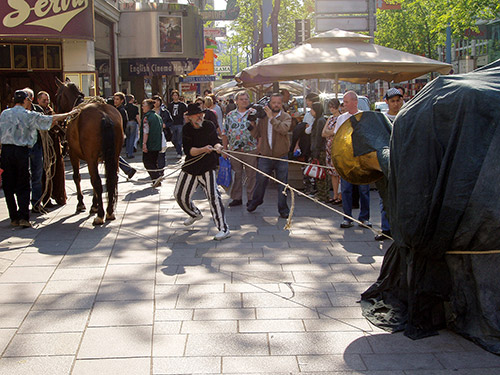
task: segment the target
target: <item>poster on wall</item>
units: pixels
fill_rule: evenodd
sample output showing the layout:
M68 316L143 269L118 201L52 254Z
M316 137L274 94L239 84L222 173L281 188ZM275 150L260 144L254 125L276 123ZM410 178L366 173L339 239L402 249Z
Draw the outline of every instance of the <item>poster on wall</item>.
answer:
M182 17L176 16L163 16L159 15L159 53L183 53L182 34Z

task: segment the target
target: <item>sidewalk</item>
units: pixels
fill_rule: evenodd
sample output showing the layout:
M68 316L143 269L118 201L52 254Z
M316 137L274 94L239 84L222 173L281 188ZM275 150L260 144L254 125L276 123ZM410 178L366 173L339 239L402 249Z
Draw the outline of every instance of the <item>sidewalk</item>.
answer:
M357 227L339 229L342 217L301 197L297 197L291 231L283 230L286 220L278 218L276 185L270 184L264 204L251 214L243 206L225 209L232 237L221 242L211 240L216 232L204 194L198 191L194 198L205 217L187 229L182 222L186 217L173 198L176 176L166 179L160 189L152 189L147 174L138 172L130 182L120 177L116 220L94 228L88 213L75 214L76 197L70 166L66 164L68 204L42 216L32 216L36 229L10 228L3 190L0 196L0 374L45 374L213 374L350 374L391 375L500 374L500 359L450 331L441 331L439 336L413 341L399 333L391 335L370 325L362 316L358 301L361 293L376 280L388 242L375 242L371 231ZM82 171L82 182L87 208L91 205L91 187L86 167ZM380 224L377 192L371 192L371 212L374 225ZM140 155L135 157L133 165L143 168ZM173 153L169 152L169 166L177 162ZM223 199L227 206L229 198L225 193Z

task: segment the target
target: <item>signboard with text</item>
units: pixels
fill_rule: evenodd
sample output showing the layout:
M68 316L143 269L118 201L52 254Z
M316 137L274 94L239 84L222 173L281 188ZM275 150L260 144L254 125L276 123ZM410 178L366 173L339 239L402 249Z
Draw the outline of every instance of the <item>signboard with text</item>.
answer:
M193 70L198 60L186 60L164 59L128 59L128 72L130 75L143 76L168 75L182 75Z
M180 78L181 82L186 82L184 83L193 82L207 82L214 81L216 80L215 76L211 75L209 76L188 76L182 77Z
M44 0L3 0L0 9L0 36L11 36L30 37L37 36L94 40L94 17L93 0L52 1Z
M223 65L225 66L215 66L214 68L214 72L217 73L230 73L231 71L231 66L227 65Z
M214 53L213 49L210 49L206 48L203 60L199 63L195 70L188 74L191 76L209 75L213 75L214 73Z

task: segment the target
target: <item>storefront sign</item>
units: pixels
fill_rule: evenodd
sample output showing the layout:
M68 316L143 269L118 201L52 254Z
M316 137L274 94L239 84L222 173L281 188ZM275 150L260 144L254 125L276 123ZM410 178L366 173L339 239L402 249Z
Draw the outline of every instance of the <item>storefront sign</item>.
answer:
M199 60L192 60L194 59L184 60L158 59L128 59L128 71L130 75L144 76L167 75L182 75L193 70Z
M188 76L184 77L181 77L181 82L189 83L190 82L204 82L215 81L215 76Z
M0 36L49 36L80 39L94 39L94 21L93 0L4 0L2 6L0 6Z
M213 49L210 49L206 48L203 60L199 63L195 70L188 74L191 75L195 76L206 75L213 75L214 73L214 53Z
M204 28L204 34L205 36L209 36L214 38L219 37L226 37L226 27L213 27L211 28Z
M181 90L183 93L186 92L196 92L197 90L198 85L195 83L184 83L182 84L181 85Z
M224 66L215 66L214 69L215 73L230 73L231 71L231 66L227 65L222 65Z

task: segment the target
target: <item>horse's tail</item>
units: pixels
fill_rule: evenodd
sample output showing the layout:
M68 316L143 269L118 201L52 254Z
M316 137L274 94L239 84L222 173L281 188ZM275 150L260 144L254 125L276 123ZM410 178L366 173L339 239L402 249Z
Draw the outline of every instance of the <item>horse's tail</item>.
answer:
M102 146L102 156L105 166L106 186L108 197L108 203L109 207L114 207L116 203L118 180L118 159L115 154L116 150L114 124L110 117L104 113L101 122Z

